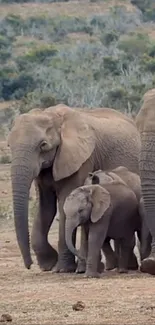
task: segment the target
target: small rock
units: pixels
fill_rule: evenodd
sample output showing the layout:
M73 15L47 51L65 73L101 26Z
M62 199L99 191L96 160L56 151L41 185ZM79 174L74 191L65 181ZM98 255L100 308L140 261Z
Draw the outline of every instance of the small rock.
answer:
M67 318L67 317L70 315L66 314L63 316Z
M12 318L11 315L7 314L2 314L0 320L0 322L12 322Z
M85 306L84 302L80 301L77 301L77 303L75 303L72 307L73 310L78 311L82 311L85 307Z
M3 190L2 193L4 194L8 194L8 191L7 190Z

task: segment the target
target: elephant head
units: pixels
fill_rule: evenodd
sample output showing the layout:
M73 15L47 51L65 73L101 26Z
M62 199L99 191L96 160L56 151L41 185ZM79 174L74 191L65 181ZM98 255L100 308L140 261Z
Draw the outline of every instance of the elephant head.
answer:
M117 182L125 185L127 184L122 180L122 178L118 176L115 172L111 171L107 171L97 170L96 171L87 173L89 174L85 181L85 185L96 184L100 184L102 186L106 185L104 184L115 183ZM128 170L126 167L123 167L121 166L123 169ZM116 169L117 171L117 168Z
M145 220L148 227L152 236L152 247L150 255L142 261L141 271L149 273L155 275L155 88L145 93L143 100L143 104L136 118L136 124L141 136L141 148L139 160L140 177L141 179L142 193L144 204L145 216Z
M11 172L15 226L18 243L24 260L26 268L30 268L32 261L30 253L28 224L28 207L29 191L33 180L37 178L41 171L43 169L51 167L51 174L56 182L71 175L76 172L81 166L91 155L95 147L95 140L93 134L93 132L79 112L64 105L57 105L59 106L49 108L44 111L37 109L31 111L16 118L8 139L8 143L11 149L12 157Z
M66 199L64 205L64 211L66 215L66 224L65 233L66 241L67 245L71 252L80 258L84 258L80 256L78 252L73 245L72 240L72 236L75 229L80 225L84 224L88 222L94 223L98 222L103 215L105 218L105 230L109 222L109 217L104 216L105 212L111 207L111 202L110 193L99 185L84 185L86 186L79 187L70 193L70 195Z

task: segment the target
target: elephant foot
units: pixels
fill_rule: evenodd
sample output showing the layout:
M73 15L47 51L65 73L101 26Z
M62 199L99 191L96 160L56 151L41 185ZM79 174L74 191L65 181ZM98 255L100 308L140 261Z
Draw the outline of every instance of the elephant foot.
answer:
M137 260L137 259L134 253L132 251L132 254L130 256L128 265L128 269L131 270L138 270L139 266Z
M97 272L89 270L87 270L84 275L85 278L100 278L100 274Z
M54 271L54 273L74 273L76 271L77 265L75 262L70 263L62 262L58 261L58 262Z
M117 260L118 259L113 259L115 260L107 260L106 263L106 270L109 271L114 269L117 268L118 265Z
M77 266L76 273L80 274L85 273L86 269L86 262L84 261L78 260L78 265Z
M145 259L141 262L140 271L144 273L147 273L151 275L155 275L155 257L151 257L151 256Z
M121 273L119 274L124 273L128 273L128 269L127 269L123 267L119 268L118 269L118 273Z
M51 271L52 269L56 264L58 259L58 255L57 251L52 248L52 250L51 250L46 253L39 253L36 255L38 263L39 266L42 271Z

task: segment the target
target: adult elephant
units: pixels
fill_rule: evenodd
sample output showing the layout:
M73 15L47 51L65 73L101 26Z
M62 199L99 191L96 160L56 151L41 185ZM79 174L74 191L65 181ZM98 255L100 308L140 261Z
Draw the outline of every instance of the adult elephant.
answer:
M141 271L154 275L155 275L155 87L154 89L147 91L144 96L143 100L143 104L136 118L136 123L141 135L141 147L139 163L142 191L143 199L144 203L145 215L146 222L152 236L152 248L149 256L142 261L141 267Z
M29 189L34 179L38 187L39 205L39 210L34 222L32 232L32 246L37 258L39 266L43 270L51 270L58 260L57 267L57 272L69 272L74 271L76 267L74 255L68 250L65 240L65 215L63 209L64 202L67 195L74 189L79 186L83 185L86 178L89 172L99 169L103 169L114 168L120 165L124 165L134 172L138 172L138 155L140 148L140 137L133 121L125 115L112 109L107 108L92 110L73 109L64 105L58 105L43 111L36 109L17 117L8 139L12 154L11 174L14 212L16 233L19 246L25 263L25 267L29 269L32 263L29 241L28 220L28 209ZM56 206L57 198L59 203L60 220L59 225L58 257L56 250L48 243L48 233L56 212Z

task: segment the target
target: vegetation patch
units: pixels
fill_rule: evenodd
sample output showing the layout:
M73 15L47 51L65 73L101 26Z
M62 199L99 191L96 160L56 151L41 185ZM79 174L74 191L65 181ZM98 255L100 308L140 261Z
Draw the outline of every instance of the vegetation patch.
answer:
M149 37L150 24L155 27L152 17L150 21L145 15L154 10L154 2L133 0L134 10L130 10L121 4L128 4L128 0L116 6L111 6L111 1L104 1L109 10L93 15L83 16L66 14L52 17L44 12L26 17L22 15L11 13L0 19L0 101L17 101L16 105L12 106L0 114L0 119L4 124L8 118L8 129L10 128L12 121L16 115L27 112L34 107L45 108L62 102L68 105L78 107L98 107L109 106L131 114L136 114L141 104L141 100L144 93L155 85L155 44L153 39ZM103 1L92 1L98 3L103 3Z

